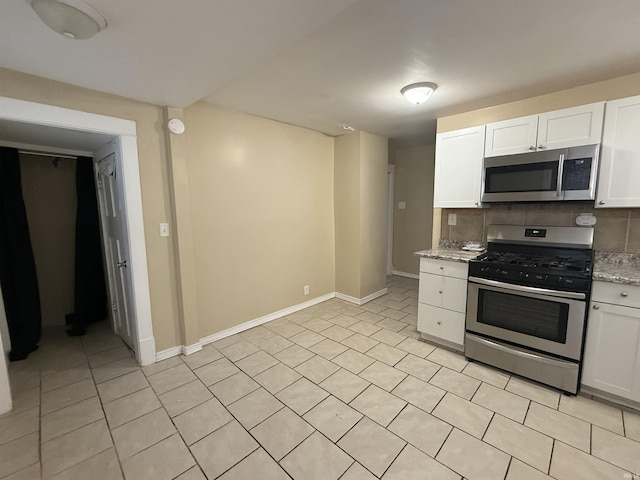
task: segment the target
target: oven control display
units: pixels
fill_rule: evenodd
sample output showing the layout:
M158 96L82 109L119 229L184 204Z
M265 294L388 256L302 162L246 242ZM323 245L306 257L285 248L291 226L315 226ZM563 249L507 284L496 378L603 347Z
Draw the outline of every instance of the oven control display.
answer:
M526 229L525 230L525 237L529 237L544 238L546 237L547 230L545 229L538 229L528 228Z

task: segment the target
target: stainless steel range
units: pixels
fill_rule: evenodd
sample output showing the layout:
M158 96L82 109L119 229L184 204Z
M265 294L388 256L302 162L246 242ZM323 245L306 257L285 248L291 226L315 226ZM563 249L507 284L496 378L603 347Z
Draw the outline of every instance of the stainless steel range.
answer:
M577 393L585 332L587 308L591 286L592 249L594 231L592 227L537 227L502 225L490 225L488 232L488 252L469 262L469 270L465 343L465 356L532 379L573 394Z

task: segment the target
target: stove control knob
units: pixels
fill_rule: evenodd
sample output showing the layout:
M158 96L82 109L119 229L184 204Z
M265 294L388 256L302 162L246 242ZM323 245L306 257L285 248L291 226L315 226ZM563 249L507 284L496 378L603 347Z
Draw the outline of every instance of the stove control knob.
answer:
M593 305L593 309L595 310L599 310L600 307L597 305Z
M491 269L488 267L481 267L480 270L482 272L487 272Z

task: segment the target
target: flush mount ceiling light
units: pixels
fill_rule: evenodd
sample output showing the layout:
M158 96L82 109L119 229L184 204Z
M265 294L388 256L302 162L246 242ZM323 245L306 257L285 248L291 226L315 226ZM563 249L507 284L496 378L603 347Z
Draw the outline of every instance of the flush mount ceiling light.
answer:
M58 33L70 39L87 39L93 36L108 25L103 16L90 6L79 0L32 0L31 5L35 12L45 24Z
M408 102L418 105L427 101L435 90L436 90L437 86L436 84L429 82L419 82L402 87L401 92Z
M349 125L345 124L341 124L339 125L343 130L350 131L355 131L355 128Z

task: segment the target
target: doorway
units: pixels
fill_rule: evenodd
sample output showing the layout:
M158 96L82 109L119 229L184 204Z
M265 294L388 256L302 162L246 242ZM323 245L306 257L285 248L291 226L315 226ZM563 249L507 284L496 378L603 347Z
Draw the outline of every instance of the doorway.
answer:
M388 164L387 169L387 194L388 198L387 207L388 212L387 219L387 262L386 275L393 275L393 253L394 221L394 193L395 171L395 165Z
M121 194L129 253L127 264L131 279L131 303L132 323L135 333L134 350L138 361L142 366L154 363L156 359L155 341L153 337L146 252L144 232L135 122L127 120L3 97L0 97L0 128L5 146L12 141L17 144L28 142L31 148L38 148L55 153L57 149L75 150L84 155L96 157L102 147L110 142L116 146L121 159L120 177L122 181ZM1 384L4 376L0 374L0 390L9 388L8 382ZM0 410L7 405L0 405Z

